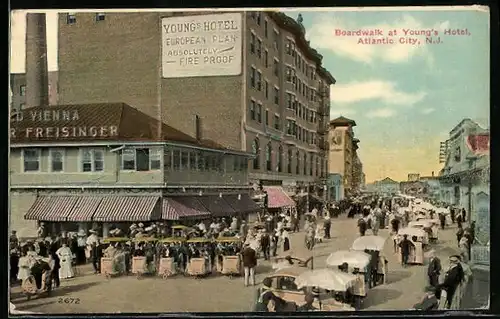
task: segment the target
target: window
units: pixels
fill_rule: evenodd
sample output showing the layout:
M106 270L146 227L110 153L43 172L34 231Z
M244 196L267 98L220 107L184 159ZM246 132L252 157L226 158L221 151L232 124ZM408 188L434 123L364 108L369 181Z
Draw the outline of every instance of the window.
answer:
M287 163L287 173L291 174L292 172L292 165L293 151L290 147L288 150Z
M256 74L256 86L258 91L261 91L262 89L262 74L259 70Z
M274 59L274 70L273 68L274 75L279 77L279 61L278 59Z
M181 151L177 149L174 149L173 152L172 160L173 164L173 169L177 171L179 171L181 166Z
M278 172L282 172L283 151L283 147L280 145L279 147L277 161L277 170Z
M25 103L21 103L19 107L19 111L23 110L25 107Z
M255 67L251 67L250 74L250 81L251 87L255 88L256 76L256 71Z
M83 149L81 152L81 172L99 172L104 170L104 150Z
M276 114L274 116L274 129L279 130L280 130L280 116Z
M259 39L257 39L257 42L256 53L259 58L261 58L262 46L262 41Z
M199 151L197 155L197 170L199 171L203 171L207 170L207 163L203 152L201 151Z
M300 153L298 150L296 153L296 165L295 174L297 174L297 176L300 172Z
M270 142L269 142L266 147L266 169L269 171L273 170L272 169L272 146Z
M274 90L274 103L277 105L279 105L279 88L275 87Z
M269 126L269 110L266 109L265 114L265 125L268 126Z
M185 151L181 151L181 161L180 166L181 164L181 170L189 170L189 152Z
M253 169L258 170L256 169L260 169L260 148L259 141L257 138L253 141L252 146L252 151L255 157L254 156L253 163Z
M286 67L286 81L288 82L292 82L293 75L293 71L291 67Z
M260 123L262 123L262 105L263 104L259 103L257 105L257 121Z
M250 51L251 53L255 53L256 37L254 33L251 33L250 42Z
M261 12L257 12L255 18L257 25L261 25Z
M150 168L149 153L149 149L147 148L139 148L135 150L136 170L139 171L148 171Z
M251 100L250 103L250 117L252 120L256 120L256 102L253 100Z
M267 18L264 22L264 33L266 38L268 38L268 23Z
M40 170L41 153L40 149L24 149L23 152L23 164L24 172L36 172Z
M166 148L164 152L164 169L168 171L172 169L172 151L170 148Z
M73 13L68 13L67 16L67 24L72 24L76 23L76 15Z
M319 176L320 174L320 169L321 171L320 164L320 159L318 156L316 159L316 176Z
M20 96L25 96L26 94L26 85L21 85L20 88Z
M104 21L105 19L105 13L96 13L96 18L95 16L96 21Z
M135 170L135 150L133 149L124 149L122 152L122 170Z
M293 126L294 122L292 120L288 119L287 118L286 130L286 134L289 135L293 135Z
M303 161L304 159L303 171L303 175L307 175L307 154L304 154Z
M287 91L286 96L287 108L290 109L292 109L293 105L294 98L292 93L288 93Z
M285 50L286 54L291 55L292 49L292 41L289 39L287 39L285 47L287 48Z
M267 100L269 97L269 83L266 79L265 84L265 96Z
M313 170L314 164L315 160L314 162L314 158L313 154L310 154L310 158L309 173L310 176L313 176Z
M50 171L53 172L62 172L64 169L64 150L59 150L51 149L49 150L50 166Z
M122 170L133 170L140 171L159 170L161 167L161 159L162 151L158 149L141 148L133 149L135 148L123 149L121 156L122 164ZM83 165L84 172L88 167L88 154L84 154L83 159L87 160L87 164ZM98 167L103 166L98 163L94 165L97 169ZM94 158L97 159L101 157L99 156ZM176 164L174 161L174 170ZM174 154L175 157L175 151Z
M279 48L279 35L278 31L274 30L274 46L277 51Z
M268 60L269 56L269 53L267 49L266 49L264 53L264 64L267 69L269 66Z
M160 170L161 168L161 160L162 150L160 149L149 149L149 156L150 166L150 170Z

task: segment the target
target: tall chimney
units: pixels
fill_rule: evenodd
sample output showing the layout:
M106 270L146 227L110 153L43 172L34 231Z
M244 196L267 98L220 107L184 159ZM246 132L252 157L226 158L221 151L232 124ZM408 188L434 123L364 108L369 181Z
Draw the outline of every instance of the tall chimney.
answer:
M47 44L46 31L46 17L45 13L27 13L26 17L27 21L26 26L26 103L27 107L44 106L49 106L48 77Z
M431 175L433 178L435 174L434 175L434 171L433 172L432 170Z

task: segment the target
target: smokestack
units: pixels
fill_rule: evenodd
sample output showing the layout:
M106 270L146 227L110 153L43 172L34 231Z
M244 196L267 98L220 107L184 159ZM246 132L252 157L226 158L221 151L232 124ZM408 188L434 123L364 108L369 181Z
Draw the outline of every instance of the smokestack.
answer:
M434 177L434 171L432 171L431 174L432 177Z
M49 106L48 79L47 43L46 34L46 17L45 13L27 13L26 17L27 21L26 26L26 103L27 107L42 106Z
M201 118L197 115L195 115L195 136L198 142L202 140L202 135Z

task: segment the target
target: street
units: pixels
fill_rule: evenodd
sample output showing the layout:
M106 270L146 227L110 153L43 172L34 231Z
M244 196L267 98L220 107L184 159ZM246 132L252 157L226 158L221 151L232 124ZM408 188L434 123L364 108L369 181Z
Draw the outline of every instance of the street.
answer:
M93 275L90 265L81 266L79 277L61 282L61 288L54 291L50 297L40 298L35 297L29 301L21 294L19 286L12 288L11 301L18 309L44 313L93 313L148 312L244 312L252 309L255 298L256 288L244 288L242 278L230 278L215 274L203 279L179 276L164 280L159 277L138 279L134 276L107 279L100 275ZM417 265L404 268L397 262L397 256L393 253L392 241L388 240L384 252L389 261L388 284L378 286L368 291L363 310L408 310L422 298L427 281L425 273L426 267ZM332 238L314 247L314 268L324 267L325 261L329 254L337 250L349 249L353 241L358 235L355 219L348 219L343 216L332 221ZM439 234L439 242L432 246L446 270L448 257L456 252L455 226L450 226ZM291 234L291 251L306 252L303 244L304 233ZM257 281L259 282L272 271L270 263L260 259L257 269ZM387 238L389 230L381 230L378 234Z

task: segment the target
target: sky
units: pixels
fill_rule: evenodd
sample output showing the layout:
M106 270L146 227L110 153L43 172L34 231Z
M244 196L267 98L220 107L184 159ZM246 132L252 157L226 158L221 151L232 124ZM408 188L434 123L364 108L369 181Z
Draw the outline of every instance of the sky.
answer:
M485 128L489 127L489 16L487 11L478 8L467 10L449 9L445 11L413 10L407 11L402 8L395 10L364 11L360 9L352 11L310 10L305 8L285 13L294 18L301 12L306 33L306 37L323 57L323 66L331 72L337 81L331 90L331 119L342 115L356 121L355 134L360 141L358 153L362 162L368 183L388 177L400 181L406 180L409 173L419 173L425 177L434 171L436 175L443 166L438 162L439 142L446 140L451 130L464 118L471 118ZM11 21L11 73L24 72L25 60L25 12L14 12ZM48 63L49 71L57 71L57 12L48 12L47 18ZM384 34L375 38L391 37L395 44L359 44L360 36L337 36L335 30L369 30L380 29ZM442 43L425 45L425 36L405 35L403 30L431 30L436 30ZM469 35L444 35L446 29L467 29ZM420 44L399 44L399 38L420 40ZM396 31L396 35L389 36L389 31Z

